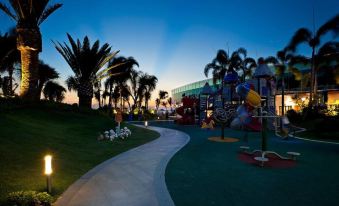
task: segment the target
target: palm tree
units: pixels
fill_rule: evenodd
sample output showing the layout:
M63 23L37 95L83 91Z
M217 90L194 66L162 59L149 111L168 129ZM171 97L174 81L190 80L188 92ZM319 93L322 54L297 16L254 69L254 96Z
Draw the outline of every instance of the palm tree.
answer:
M325 23L316 31L312 33L309 29L305 28L301 28L295 32L288 46L287 45L287 49L293 52L295 52L298 46L303 43L307 43L309 47L310 47L312 51L311 58L311 76L310 97L310 105L314 104L313 103L314 96L316 95L317 91L316 63L317 48L321 45L321 38L327 34L328 33L334 33L333 37L336 37L339 33L338 24L339 26L339 14L334 17Z
M156 110L158 111L159 107L161 102L159 98L156 98L155 102L156 106Z
M128 58L121 56L119 57L114 58L109 62L108 66L116 65L120 65L121 66L117 66L115 70L110 70L109 73L113 76L111 76L106 80L105 85L105 89L109 91L110 94L109 99L109 107L111 107L112 101L112 94L115 86L116 87L121 87L130 77L130 72L133 68L134 65L139 66L138 62L132 57L128 57Z
M21 54L21 73L20 96L23 98L33 100L36 98L38 86L38 74L39 54L42 50L42 42L41 33L39 27L52 13L62 6L62 4L55 4L48 7L49 0L41 0L37 1L27 0L8 0L14 12L10 11L12 10L4 4L0 2L0 9L8 15L12 19L17 22L16 28L17 36L17 48Z
M143 74L142 74L139 81L140 81L140 96L144 98L145 104L145 109L148 110L148 103L151 97L151 92L155 90L158 80L156 76L150 75L146 73L145 73Z
M43 90L44 97L50 101L58 102L62 102L65 97L65 94L66 90L64 87L53 81L48 81L45 86Z
M206 65L204 69L204 73L207 78L209 73L212 69L213 81L216 85L217 81L221 82L221 91L223 91L224 85L224 80L225 74L229 72L233 72L240 69L241 63L241 59L239 55L239 50L243 53L245 52L241 49L239 49L231 54L231 57L226 51L222 50L218 50L216 57L212 60L212 62ZM225 125L223 123L222 125L222 129L221 138L224 139L224 129ZM224 105L224 99L222 96L222 105Z
M163 90L160 90L159 93L159 99L162 100L166 99L168 96L168 92Z
M130 73L129 82L130 80L130 87L131 85L129 92L130 90L130 96L132 97L133 103L132 109L134 110L136 108L140 105L139 100L140 102L140 96L142 96L142 91L144 90L143 85L140 84L140 77L141 77L143 73L141 71L137 71L133 69L132 69Z
M124 102L127 102L129 111L131 111L131 107L130 100L129 102L131 92L130 91L130 87L125 83L124 83L120 85L120 88L121 96ZM122 109L124 107L124 103L123 105Z
M14 78L13 76L16 65L20 62L20 54L18 50L16 48L16 34L15 29L11 29L8 33L6 33L2 36L1 34L0 37L0 72L7 72L9 76L5 77L6 81L5 92L5 96L13 96L16 88L14 90L13 86L13 82Z
M306 64L308 60L305 57L301 56L294 56L285 48L284 50L278 51L276 57L270 56L265 59L265 63L270 63L274 65L276 69L276 75L280 78L281 82L281 106L282 104L281 116L284 116L285 112L285 105L284 101L285 93L285 74L286 70L293 73L297 77L296 80L301 80L301 74L299 70L295 67L295 65L301 63ZM283 123L281 118L281 120L280 125L284 124ZM283 132L283 128L281 125L281 132Z
M252 74L252 70L256 68L257 66L256 62L253 58L249 57L247 57L247 50L244 48L239 48L236 53L237 56L238 54L239 59L239 63L238 68L242 70L242 82L245 82L246 78L247 77L251 78Z
M170 107L170 111L172 112L172 103L173 105L172 97L169 97L167 101Z
M93 95L93 84L99 80L106 77L113 76L107 72L120 65L109 66L107 69L101 70L119 51L111 52L111 47L107 43L100 47L99 46L99 39L91 47L90 42L87 36L84 39L82 44L79 39L75 42L71 36L68 33L67 36L71 46L68 46L65 42L63 46L61 43L54 43L57 50L64 58L75 74L75 76L68 78L66 82L69 88L77 90L79 99L79 106L84 107L91 108L92 101Z
M41 96L42 89L46 83L47 82L50 80L59 78L59 74L55 69L51 67L47 64L46 64L42 61L40 61L39 64L39 68L38 72L39 76L38 81L38 86L37 99L40 100L40 96Z

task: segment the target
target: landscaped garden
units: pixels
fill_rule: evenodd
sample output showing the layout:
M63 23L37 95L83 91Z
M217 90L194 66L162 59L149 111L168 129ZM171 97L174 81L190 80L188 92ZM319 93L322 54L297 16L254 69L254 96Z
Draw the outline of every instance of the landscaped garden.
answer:
M92 168L106 160L130 149L155 139L160 135L156 132L125 124L121 126L126 126L131 129L132 135L126 139L117 138L112 141L98 141L97 137L106 130L115 129L116 124L112 118L98 114L98 112L86 110L81 112L76 108L69 105L55 104L45 102L39 105L21 108L17 108L1 110L0 127L1 134L0 143L1 158L0 159L0 169L1 173L0 184L0 203L5 203L8 193L18 191L27 191L32 190L40 192L46 191L46 177L44 174L44 156L48 154L52 155L53 159L52 188L52 195L55 199L71 185L75 181Z

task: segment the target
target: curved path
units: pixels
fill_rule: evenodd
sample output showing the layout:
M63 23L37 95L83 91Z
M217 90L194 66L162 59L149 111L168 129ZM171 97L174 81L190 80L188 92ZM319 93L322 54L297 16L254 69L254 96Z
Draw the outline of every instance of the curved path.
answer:
M61 206L82 205L80 206L98 205L103 206L108 205L135 206L143 205L147 206L160 205L174 205L166 186L165 181L165 168L171 157L187 143L190 137L186 134L177 130L155 127L148 127L160 133L160 137L153 141L130 150L119 155L104 162L88 172L68 188L57 201L56 205Z

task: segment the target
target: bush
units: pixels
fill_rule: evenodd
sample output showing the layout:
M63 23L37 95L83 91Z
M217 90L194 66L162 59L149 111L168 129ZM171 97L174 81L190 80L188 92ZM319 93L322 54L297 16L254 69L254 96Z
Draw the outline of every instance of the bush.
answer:
M289 120L292 124L296 124L296 123L300 122L300 121L302 118L301 114L296 112L295 110L288 110L286 113L287 116Z
M339 130L338 126L339 124L339 119L334 117L327 117L323 119L320 119L322 120L316 122L315 127L314 126L313 130L318 133L327 132L338 132Z
M7 205L23 206L49 206L51 205L53 201L53 197L47 193L45 192L41 192L39 193L35 191L19 191L15 192L9 193L7 200Z

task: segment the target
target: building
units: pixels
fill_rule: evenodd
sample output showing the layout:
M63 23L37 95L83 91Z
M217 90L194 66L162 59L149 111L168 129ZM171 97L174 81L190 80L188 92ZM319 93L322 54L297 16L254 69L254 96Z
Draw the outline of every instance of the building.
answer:
M191 83L177 88L171 90L171 92L172 98L175 103L180 103L183 96L191 96L193 95L198 96L202 90L202 89L207 81L214 91L216 91L216 89L219 84L215 85L213 83L213 79L211 78L209 79L203 80Z
M284 99L285 111L292 109L299 111L308 104L309 96L309 84L303 84L302 81L296 81L294 77L291 73L285 73L285 92ZM320 99L319 103L326 104L330 109L339 108L339 85L335 81L335 79L331 79L327 76L323 77L318 78L319 85L318 88L318 94L320 95ZM212 79L207 79L188 84L171 90L172 97L175 103L180 103L182 96L189 96L193 95L198 96L206 82L213 88L214 92L219 85L220 84L214 85ZM282 106L281 83L278 79L277 83L277 87L275 97L275 110L278 115L282 113ZM310 70L305 70L301 72L306 75Z

